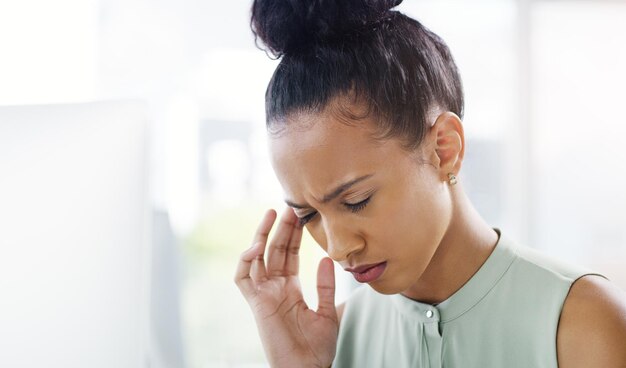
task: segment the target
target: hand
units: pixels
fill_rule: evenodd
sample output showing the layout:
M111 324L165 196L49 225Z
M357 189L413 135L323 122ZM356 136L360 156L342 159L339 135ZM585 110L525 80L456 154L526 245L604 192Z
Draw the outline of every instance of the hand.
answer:
M270 210L266 213L255 235L252 247L242 253L235 276L235 282L252 309L267 358L272 367L330 367L335 355L339 324L334 302L335 284L333 263L331 259L325 258L320 261L317 278L317 287L319 300L317 312L309 309L303 297L298 277L299 253L302 234L302 228L298 223L296 215L291 208L287 208L282 217L275 235L270 243L266 263L264 255L269 233L276 218L276 211Z

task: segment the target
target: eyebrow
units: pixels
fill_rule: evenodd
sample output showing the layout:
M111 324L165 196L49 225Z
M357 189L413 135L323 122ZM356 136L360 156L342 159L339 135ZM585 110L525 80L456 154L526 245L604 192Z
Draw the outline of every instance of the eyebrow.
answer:
M323 196L321 202L326 203L336 198L351 187L356 184L369 178L373 176L373 174L368 174L351 180L339 185L334 189L327 194ZM297 209L304 209L310 206L295 203L289 200L284 201L291 207Z

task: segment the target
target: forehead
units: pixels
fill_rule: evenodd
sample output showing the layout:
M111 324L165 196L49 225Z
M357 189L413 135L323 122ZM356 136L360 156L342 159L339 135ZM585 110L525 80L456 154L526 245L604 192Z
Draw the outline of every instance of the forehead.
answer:
M375 123L368 119L349 121L331 112L299 114L290 117L279 134L270 136L270 149L272 153L281 156L288 153L292 154L309 152L313 150L325 150L329 148L339 150L343 147L354 149L364 150L381 146L384 141L374 138L377 132Z
M366 118L348 123L330 112L311 115L300 115L291 119L283 132L279 135L271 137L269 143L273 167L280 182L288 196L294 197L301 193L323 194L331 186L341 182L353 179L358 176L374 174L391 161L407 154L396 139L376 139L377 128L374 122Z

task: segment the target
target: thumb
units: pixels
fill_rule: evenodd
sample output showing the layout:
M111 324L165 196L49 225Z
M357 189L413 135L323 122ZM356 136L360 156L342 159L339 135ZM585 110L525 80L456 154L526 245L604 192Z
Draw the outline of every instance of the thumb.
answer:
M318 306L317 313L321 315L332 319L336 321L338 320L337 313L334 300L335 296L335 279L333 262L330 258L326 257L320 261L318 269L317 280L318 302Z

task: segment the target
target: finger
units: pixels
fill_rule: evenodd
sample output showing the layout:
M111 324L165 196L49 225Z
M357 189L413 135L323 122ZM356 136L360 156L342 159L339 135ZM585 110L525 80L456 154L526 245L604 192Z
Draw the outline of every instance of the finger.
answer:
M245 295L253 291L254 289L254 283L250 275L252 264L257 255L260 243L258 243L256 247L254 245L242 253L239 260L235 274L234 280L237 285L244 294Z
M253 248L256 249L255 256L252 260L250 274L253 281L258 282L266 280L267 276L264 257L265 250L269 233L276 218L276 212L273 210L268 210L260 224L255 235L255 240L253 244Z
M255 283L263 282L267 280L267 274L266 270L264 257L265 247L265 243L257 243L254 248L258 247L259 249L252 261L251 267L250 276Z
M251 271L253 263L264 250L264 245L267 239L267 235L275 217L275 212L271 210L265 213L265 215L254 237L255 241L251 247L242 253L236 269L234 280L236 283L244 293L250 292L253 287L253 280L251 277Z
M296 223L297 218L293 210L289 207L287 207L282 215L277 229L268 247L267 266L268 275L285 275L285 269L290 242Z
M285 275L297 275L299 271L299 254L302 238L303 231L303 227L297 225L297 222L294 227L286 254L285 271Z
M334 266L332 260L326 256L320 262L318 269L317 281L318 301L318 306L317 313L321 315L332 319L336 321L338 320L335 304L335 285Z
M261 243L267 243L268 237L269 237L269 233L275 220L277 216L276 212L270 208L265 214L261 222L258 227L253 240L252 244Z

